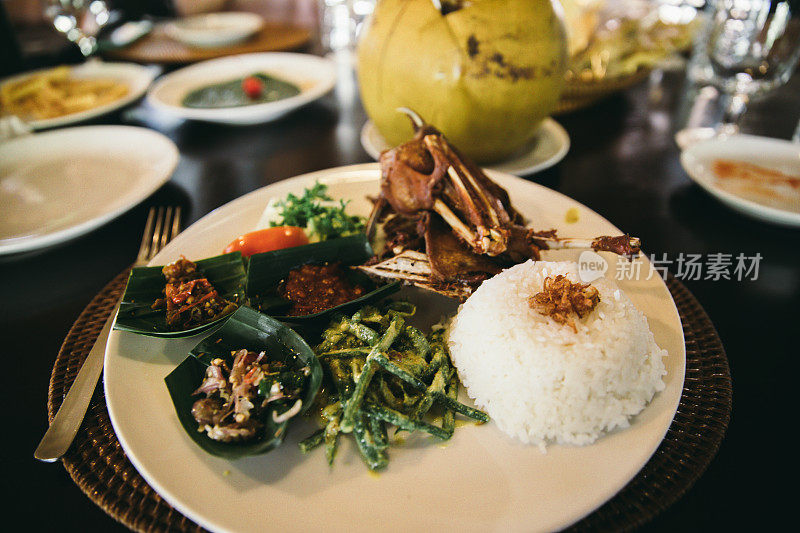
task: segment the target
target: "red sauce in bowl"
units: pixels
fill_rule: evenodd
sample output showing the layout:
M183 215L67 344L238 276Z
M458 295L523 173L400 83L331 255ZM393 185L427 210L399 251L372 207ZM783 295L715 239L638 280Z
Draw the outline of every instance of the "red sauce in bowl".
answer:
M358 298L367 293L366 289L358 285L353 285L347 278L339 262L321 265L307 264L291 270L279 289L279 293L281 297L292 303L287 315L292 316L303 316L317 313L348 302Z

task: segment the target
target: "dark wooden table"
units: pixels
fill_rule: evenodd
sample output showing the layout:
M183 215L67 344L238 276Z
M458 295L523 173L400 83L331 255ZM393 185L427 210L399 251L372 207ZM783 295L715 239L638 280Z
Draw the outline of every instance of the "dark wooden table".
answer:
M796 455L791 436L796 425L794 411L797 369L800 284L800 231L765 224L738 215L713 200L690 181L681 168L671 129L683 81L681 73L668 74L655 91L646 83L580 112L558 118L573 140L569 154L555 168L527 177L584 203L626 231L641 237L648 252L676 259L680 253L762 255L759 277L752 281L684 281L710 314L727 350L734 383L734 409L729 431L708 471L683 498L646 527L656 531L735 528L745 526L777 526L789 515L796 490L791 488ZM21 257L0 259L0 331L10 423L4 425L3 451L6 521L16 516L30 530L109 531L124 529L95 505L73 484L61 464L40 464L31 455L47 426L46 404L49 375L60 346L71 325L93 296L134 259L148 207L177 201L186 207L187 224L249 191L303 173L336 166L371 161L359 144L359 131L365 119L352 78L344 76L334 93L278 122L249 127L165 121L142 103L94 123L142 125L166 133L180 148L181 160L170 182L143 203L92 233L57 247ZM800 115L800 78L796 78L763 103L753 105L744 122L744 129L788 139Z

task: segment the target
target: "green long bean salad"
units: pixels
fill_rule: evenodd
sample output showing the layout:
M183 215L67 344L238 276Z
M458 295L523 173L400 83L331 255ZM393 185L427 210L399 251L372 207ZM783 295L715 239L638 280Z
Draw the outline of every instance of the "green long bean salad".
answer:
M451 363L444 339L444 328L436 328L427 336L415 327L406 324L406 319L415 313L415 307L407 302L390 302L379 309L371 306L364 307L351 316L336 316L323 334L323 341L314 349L325 372L324 393L318 395L322 419L326 426L299 443L303 454L323 444L328 463L333 464L340 434L352 434L362 457L371 470L384 468L388 462L387 449L390 443L389 431L423 431L443 441L453 436L456 412L481 423L489 420L486 414L457 401L458 377ZM441 423L433 423L433 412L439 412Z

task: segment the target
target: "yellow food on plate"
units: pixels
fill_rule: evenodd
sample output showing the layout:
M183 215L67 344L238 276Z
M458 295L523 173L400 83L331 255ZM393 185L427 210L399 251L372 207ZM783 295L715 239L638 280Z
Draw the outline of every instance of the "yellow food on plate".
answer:
M585 50L589 46L598 24L600 7L602 7L602 0L561 0L561 5L564 12L564 22L567 36L568 52L570 58Z
M693 9L681 10L668 6L660 7L645 0L562 0L568 39L569 55L567 78L568 82L590 82L633 75L641 68L649 69L669 55L688 48L701 21Z
M0 87L0 115L16 115L25 120L40 120L60 117L81 112L108 104L124 97L128 94L129 88L126 84L112 79L81 78L74 76L71 67L61 66L15 81L7 82Z

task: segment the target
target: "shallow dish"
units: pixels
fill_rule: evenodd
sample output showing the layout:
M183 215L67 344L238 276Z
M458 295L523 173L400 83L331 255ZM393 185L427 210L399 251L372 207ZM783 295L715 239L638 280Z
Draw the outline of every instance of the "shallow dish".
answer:
M254 13L244 12L222 12L202 14L186 17L167 23L164 27L165 32L172 38L190 46L205 48L221 47L242 42L259 31L263 26L264 22L261 16Z
M114 327L116 329L150 336L171 338L189 336L199 333L226 319L230 313L205 323L181 330L171 329L166 322L166 308L154 310L152 306L156 300L163 297L166 281L163 272L163 265L157 266L135 267L131 270ZM240 306L246 303L245 290L246 273L241 253L234 252L195 261L198 271L206 278L222 298Z
M369 291L360 297L319 312L307 315L287 316L285 314L289 306L287 301L277 295L277 288L290 271L305 264L340 263L345 266L362 264L374 255L364 233L295 247L251 255L247 265L247 295L251 307L284 322L300 323L319 322L326 324L335 313L344 313L353 312L364 305L374 303L388 297L399 289L399 281L377 285L364 274L354 270L346 270L346 276L351 282L359 284Z
M720 137L694 144L682 152L680 160L684 169L695 182L717 199L729 207L743 214L760 220L785 226L800 227L800 195L797 184L800 184L800 144L778 139L740 134L731 136ZM768 186L758 194L761 200L756 201L754 196L747 197L722 186L713 169L714 161L719 159L748 163L787 174L799 178L785 190ZM767 196L774 195L779 202L768 205L764 196L765 191ZM760 188L764 183L755 183Z
M179 153L174 143L162 134L143 128L124 126L86 126L33 134L0 143L0 202L3 214L0 218L0 255L27 251L56 244L84 234L121 214L145 199L169 179L179 160Z
M218 531L259 531L268 525L275 530L305 530L323 526L328 530L427 530L432 528L464 531L555 530L568 526L607 501L631 480L656 450L671 422L681 396L685 367L685 351L681 324L674 302L659 275L619 283L646 316L660 346L667 349L665 387L626 430L611 432L589 447L550 446L546 454L507 437L491 422L482 426L466 425L443 447L421 435L409 436L404 445L392 449L390 466L378 476L370 474L348 439L343 443L332 469L320 454L301 455L296 444L314 429L295 427L285 443L267 456L228 461L209 456L197 448L178 422L162 379L178 365L197 340L148 338L114 330L109 338L105 362L105 391L110 417L127 456L150 485L173 506L205 528ZM198 257L213 255L235 235L255 226L269 199L299 192L319 181L328 185L332 197L352 199L350 208L354 214L367 214L372 206L365 196L377 194L380 171L376 164L326 170L286 180L252 192L210 213L176 238L153 261L159 265L187 254ZM619 232L616 227L586 207L554 191L508 174L490 173L510 194L518 210L542 228L561 227L565 234L582 237ZM453 301L411 289L400 294L417 302L419 320L426 328L457 308ZM547 259L577 258L578 253L546 252ZM564 221L567 210L578 209L578 222L566 225ZM610 272L614 272L613 258L608 256Z
M275 422L270 415L274 412L280 414L289 408L285 405L275 410L274 403L265 413L259 440L252 442L222 442L211 439L204 433L198 431L198 424L192 416L192 406L198 397L192 394L203 382L207 368L215 358L223 358L232 369L232 353L242 349L257 352L266 352L266 361L281 361L288 364L293 371L307 365L308 373L301 398L303 402L299 416L306 412L313 403L322 381L322 368L313 351L301 337L287 326L248 307L241 307L227 318L224 324L192 349L190 356L165 378L165 384L175 405L176 413L188 435L200 448L214 455L231 459L267 453L282 443L294 418L281 422Z
M330 60L307 54L283 53L261 53L225 57L199 63L173 72L156 81L148 94L148 102L159 111L181 118L238 125L244 125L268 122L279 118L290 112L323 96L334 87L336 80L335 64ZM182 101L189 92L201 87L251 75L260 72L291 82L298 86L301 92L296 96L271 102L236 107L209 109L189 108L182 105Z
M562 126L550 118L546 118L542 123L533 140L505 161L490 165L485 167L493 170L521 176L534 173L553 166L563 159L569 150L570 142L569 136ZM378 160L381 152L390 148L372 121L368 120L362 128L360 140L363 148L373 159Z
M103 62L98 60L91 60L85 63L71 68L71 75L77 78L86 79L111 79L126 84L130 90L124 97L106 104L83 111L54 118L26 121L33 129L37 130L67 125L94 118L121 108L135 101L144 95L157 73L156 69L146 67L132 63ZM16 81L51 69L41 69L13 76L0 81L0 85ZM25 120L25 116L20 118Z

